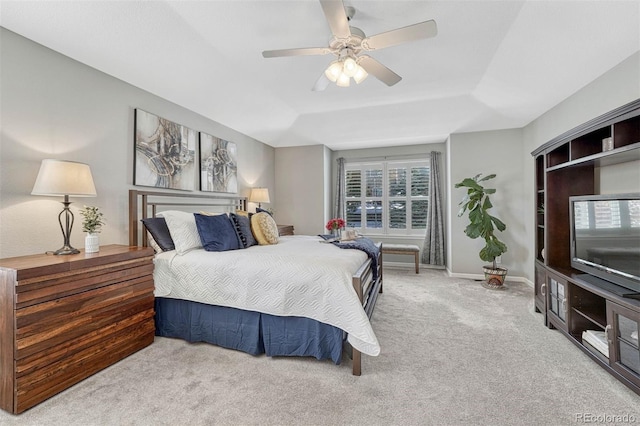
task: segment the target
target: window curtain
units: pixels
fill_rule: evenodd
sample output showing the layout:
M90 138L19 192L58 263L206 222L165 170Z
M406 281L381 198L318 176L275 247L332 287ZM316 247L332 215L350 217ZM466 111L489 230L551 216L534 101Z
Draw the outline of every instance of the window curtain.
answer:
M430 154L430 174L429 197L427 216L427 226L421 261L424 264L440 266L445 266L445 249L443 211L440 180L440 163L441 153L433 151Z
M345 159L341 157L336 160L337 162L337 169L336 190L335 195L334 218L342 218L346 220L345 193L346 189L345 176Z

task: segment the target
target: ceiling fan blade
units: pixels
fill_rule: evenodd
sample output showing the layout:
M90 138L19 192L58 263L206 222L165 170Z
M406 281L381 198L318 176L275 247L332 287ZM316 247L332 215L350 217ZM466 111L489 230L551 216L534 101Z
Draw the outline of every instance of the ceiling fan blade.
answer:
M324 72L323 72L314 85L312 89L312 91L324 91L328 86L330 84L330 80L325 76Z
M350 37L351 33L343 2L342 0L320 0L321 5L331 31L335 37L341 39Z
M362 44L363 49L369 51L393 46L404 43L433 37L437 35L437 26L434 20L427 21L382 33L363 39Z
M371 57L367 55L361 55L358 59L358 63L364 68L367 73L372 75L387 85L392 86L399 82L402 78L397 74L386 67L376 60Z
M293 56L314 55L323 55L330 54L331 50L328 48L319 47L317 48L301 48L287 49L273 50L263 51L262 54L264 58L283 57Z

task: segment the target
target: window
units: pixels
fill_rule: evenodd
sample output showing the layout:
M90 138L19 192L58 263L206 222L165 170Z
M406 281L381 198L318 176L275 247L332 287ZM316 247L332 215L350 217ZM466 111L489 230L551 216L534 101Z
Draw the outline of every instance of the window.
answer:
M355 228L364 233L408 235L423 235L426 228L429 190L429 160L406 161L388 161L345 164L345 180L346 184L345 199L347 227Z

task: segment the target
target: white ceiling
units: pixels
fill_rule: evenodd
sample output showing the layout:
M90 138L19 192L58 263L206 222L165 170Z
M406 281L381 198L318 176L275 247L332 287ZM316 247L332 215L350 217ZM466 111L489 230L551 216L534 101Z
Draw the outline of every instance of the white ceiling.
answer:
M640 1L416 1L390 1L344 0L357 10L351 24L371 35L434 18L439 26L437 37L369 53L404 79L390 88L371 76L361 84L342 89L332 84L323 93L309 90L332 59L331 55L263 59L262 50L326 46L331 34L318 0L278 1L0 1L0 25L63 54L180 105L274 147L323 144L333 150L437 142L442 142L450 133L522 127L640 49Z

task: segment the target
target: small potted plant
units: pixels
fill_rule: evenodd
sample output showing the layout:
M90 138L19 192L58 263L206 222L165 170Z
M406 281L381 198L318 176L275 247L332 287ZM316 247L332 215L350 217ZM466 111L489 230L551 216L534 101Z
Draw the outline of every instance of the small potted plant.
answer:
M495 173L481 178L481 173L471 178L466 178L455 185L456 189L462 187L467 188L467 194L459 204L458 218L462 216L468 211L469 224L464 231L467 236L473 239L480 237L485 240L485 246L479 251L479 257L484 261L493 263L483 267L485 278L484 286L493 289L502 288L507 272L506 268L498 267L496 263L496 257L500 256L507 251L507 245L495 236L495 231L505 231L506 225L499 219L488 212L493 207L488 194L494 194L497 190L490 188L486 188L479 183L495 178Z
M84 208L80 210L80 213L83 218L82 227L83 232L88 233L85 237L85 253L93 253L99 251L99 238L97 234L100 233L101 229L104 224L103 213L99 212L98 207L92 206L84 206Z

